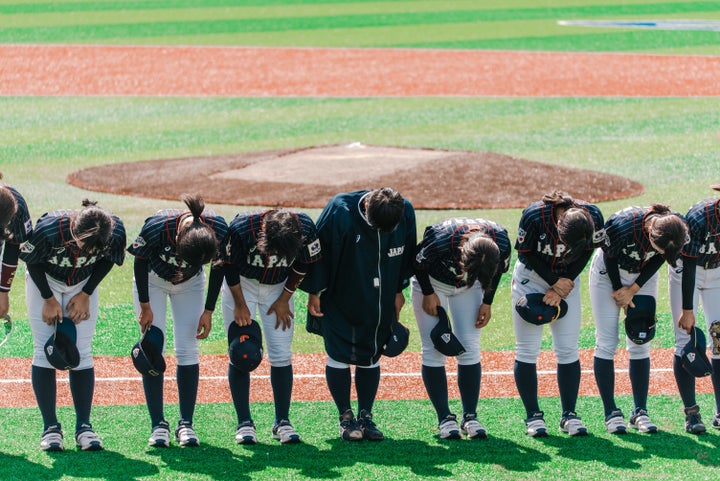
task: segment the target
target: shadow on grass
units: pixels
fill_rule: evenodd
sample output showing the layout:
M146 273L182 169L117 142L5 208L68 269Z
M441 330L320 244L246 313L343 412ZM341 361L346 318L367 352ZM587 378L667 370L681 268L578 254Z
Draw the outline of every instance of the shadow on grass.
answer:
M96 452L86 452L66 447L65 452L45 453L51 459L51 466L35 463L22 456L13 455L2 453L2 473L0 477L4 480L42 480L94 478L99 478L111 481L125 481L131 479L142 479L158 474L158 468L150 463L136 459L129 458L115 452L107 450Z
M372 465L387 468L396 468L391 471L401 477L404 468L422 478L433 478L454 477L456 473L446 468L461 462L471 465L478 464L502 466L506 471L531 472L538 469L538 464L550 461L549 456L536 450L521 446L506 440L496 439L491 443L484 441L440 441L431 443L409 439L386 439L381 442L367 442L351 443L335 438L325 441L331 449L320 449L310 444L282 445L278 444L246 446L242 447L249 456L241 470L246 473L259 472L274 468L286 473L296 471L298 475L316 479L336 479L348 476L348 469L356 468L364 472Z

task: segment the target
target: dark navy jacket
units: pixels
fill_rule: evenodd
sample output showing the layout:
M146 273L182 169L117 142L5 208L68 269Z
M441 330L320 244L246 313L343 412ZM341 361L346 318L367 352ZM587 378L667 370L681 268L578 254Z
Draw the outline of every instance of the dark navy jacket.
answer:
M414 210L409 202L405 201L404 217L393 232L380 232L369 225L360 207L362 198L370 191L357 191L335 195L321 213L317 222L318 233L323 253L322 259L313 265L300 288L310 293L321 293L321 308L325 316L318 318L308 315L308 329L317 333L317 324L324 339L327 353L336 361L359 365L371 365L379 359L384 345L390 336L391 324L395 319L395 296L407 286L412 273L412 264L416 242L416 226Z

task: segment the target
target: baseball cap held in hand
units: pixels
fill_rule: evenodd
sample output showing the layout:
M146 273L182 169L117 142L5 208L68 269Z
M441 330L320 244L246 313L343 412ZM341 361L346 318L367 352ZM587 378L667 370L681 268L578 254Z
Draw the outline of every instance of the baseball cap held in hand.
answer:
M166 369L166 363L162 354L164 342L164 336L162 330L155 326L151 325L142 335L140 341L135 344L131 350L131 356L134 366L141 374L155 377L163 373Z
M655 337L656 327L656 304L654 296L644 295L635 295L632 300L634 307L628 307L624 322L627 337L637 344L643 344L649 342Z
M398 321L394 321L392 325L391 335L384 347L383 354L389 357L395 357L402 353L407 348L409 341L409 329L404 325Z
M537 325L542 325L553 321L564 316L567 313L568 307L566 300L561 300L559 306L551 306L543 302L544 294L540 293L530 293L519 298L515 305L515 309L525 321Z
M703 331L694 326L690 332L691 337L689 341L683 348L681 352L681 365L686 371L696 377L704 377L712 374L712 365L706 354L706 338Z
M446 356L456 356L466 352L465 348L456 336L452 332L450 321L446 311L443 307L438 306L437 309L439 319L437 324L432 330L430 336L434 346L438 351Z
M76 368L80 362L80 355L76 345L77 339L77 333L75 323L69 318L63 317L62 321L56 319L55 326L55 332L49 338L44 347L45 355L52 366L59 370L67 370Z
M250 372L257 368L261 362L263 357L262 338L262 333L259 325L254 319L249 326L239 326L233 321L228 328L228 352L230 364L236 369L242 372Z

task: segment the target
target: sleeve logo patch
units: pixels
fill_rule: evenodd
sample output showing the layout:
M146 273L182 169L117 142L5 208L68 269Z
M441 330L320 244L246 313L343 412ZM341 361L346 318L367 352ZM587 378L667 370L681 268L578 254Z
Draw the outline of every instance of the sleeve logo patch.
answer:
M321 251L320 239L317 239L311 243L307 246L310 256L314 256L318 255Z
M138 236L133 243L133 248L138 248L142 247L146 245L146 242L144 238L140 236Z

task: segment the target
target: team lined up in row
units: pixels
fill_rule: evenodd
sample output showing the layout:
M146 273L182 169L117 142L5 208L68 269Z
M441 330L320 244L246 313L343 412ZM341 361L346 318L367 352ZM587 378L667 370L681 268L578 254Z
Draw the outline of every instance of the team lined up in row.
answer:
M26 299L34 345L32 384L43 420L42 450L63 450L63 432L56 414L56 370L46 347L61 319L73 321L79 358L69 373L76 415L75 441L82 450L103 449L90 423L94 376L91 348L98 312L97 287L114 265L122 265L126 250L134 256L133 298L140 328L164 350L168 298L173 318L180 417L173 436L182 447L200 444L192 423L199 383L199 340L209 336L212 314L221 291L224 327L232 350L238 339L253 338L261 321L275 405L272 435L284 444L301 441L289 419L293 378L291 344L294 326L293 292L298 288L308 292L308 330L322 335L327 356L326 380L339 414L339 435L347 441L382 440L384 436L373 420L372 411L380 380L380 358L396 333L404 288L409 285L422 346L422 379L437 415L440 438L483 438L488 435L476 416L481 383L480 334L492 317L491 306L501 276L510 269L511 243L505 228L489 220L453 218L427 227L418 245L413 206L391 187L333 196L315 223L306 214L282 209L238 214L228 225L223 218L205 209L200 196L185 196L186 210L164 209L149 217L129 248L121 219L86 200L82 209L49 211L32 226L26 203L16 190L5 184L0 189L0 223L5 241L0 289L0 316L8 312L7 298L19 257L27 264ZM603 403L608 433L627 432L624 416L614 401L614 357L618 342L620 312L644 297L657 298L658 270L665 260L670 264L671 309L676 326L675 375L686 412L686 429L694 433L705 432L695 400L695 377L682 368L681 349L688 342L700 295L712 341L712 377L717 407L712 426L720 428L720 333L720 296L711 295L720 285L719 199L702 200L683 216L662 205L629 208L613 214L606 223L598 207L555 191L522 211L515 247L519 256L512 275L513 305L524 306L527 299L540 293L542 304L563 313L549 324L558 361L557 377L562 407L559 429L573 436L588 433L575 409L580 383L578 348L581 315L578 277L591 258L590 295L596 327L595 376ZM543 412L539 409L536 362L540 351L543 323L533 321L520 307L512 312L516 341L515 383L526 410L525 424L529 436L548 435ZM657 432L646 410L650 375L649 344L628 342L634 406L629 425L643 432ZM240 445L258 442L249 402L251 365L230 361L228 379L238 422L235 439ZM149 445L160 447L170 446L170 427L163 412L163 370L140 370L152 427ZM463 412L460 419L450 410L445 365L447 355L458 355L458 382ZM450 313L453 332L435 333L442 307ZM357 418L351 406L351 365L356 365ZM451 339L463 348L451 353L438 344ZM204 265L212 264L206 290Z

